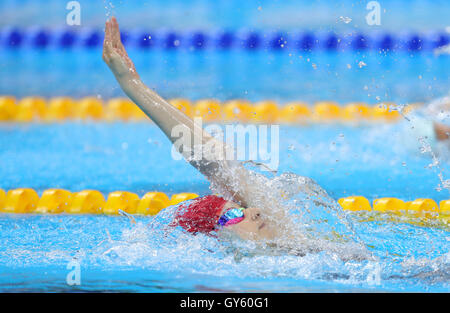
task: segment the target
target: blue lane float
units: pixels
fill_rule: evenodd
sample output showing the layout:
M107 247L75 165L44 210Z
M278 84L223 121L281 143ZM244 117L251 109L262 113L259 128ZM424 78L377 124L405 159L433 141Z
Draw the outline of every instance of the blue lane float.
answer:
M0 33L1 35L0 37L2 46L14 48L15 47L20 47L23 41L24 36L25 38L25 32L24 34L22 30L12 27L8 27L3 29Z
M333 32L288 32L278 31L266 32L251 30L245 30L235 31L223 30L207 32L203 31L198 31L150 30L137 29L122 32L122 39L125 45L145 49L190 50L217 49L240 49L252 51L259 50L288 50L309 51L320 50L339 51L352 50L356 51L375 50L386 52L393 51L405 51L412 52L429 51L450 44L450 34L443 31L425 33L403 33L395 34L382 32L337 34ZM103 41L103 31L99 29L87 28L74 30L70 29L51 30L37 27L26 29L22 29L14 27L7 27L0 30L0 47L14 49L26 47L38 49L55 48L69 49L77 47L88 48L100 48Z

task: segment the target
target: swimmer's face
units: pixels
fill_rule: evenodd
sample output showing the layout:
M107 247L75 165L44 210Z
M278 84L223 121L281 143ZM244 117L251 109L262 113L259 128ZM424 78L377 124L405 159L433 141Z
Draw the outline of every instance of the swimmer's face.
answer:
M262 239L273 239L275 235L270 223L264 216L263 212L258 208L246 208L244 211L244 219L238 223L224 227L233 232L243 239L251 239L255 240ZM222 215L227 210L234 207L238 208L240 206L232 202L228 202L222 210Z

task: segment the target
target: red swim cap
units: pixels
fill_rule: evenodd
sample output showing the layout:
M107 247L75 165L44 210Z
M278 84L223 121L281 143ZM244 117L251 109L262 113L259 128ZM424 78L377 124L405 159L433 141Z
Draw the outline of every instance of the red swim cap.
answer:
M176 211L173 223L174 226L179 225L187 231L191 233L209 233L214 229L220 216L221 211L227 200L217 196L211 195L197 198L187 207L182 206Z

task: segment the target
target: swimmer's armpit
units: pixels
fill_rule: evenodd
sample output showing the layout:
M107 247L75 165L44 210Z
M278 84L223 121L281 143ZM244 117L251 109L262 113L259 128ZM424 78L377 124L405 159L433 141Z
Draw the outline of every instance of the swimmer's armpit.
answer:
M450 127L443 124L438 123L434 122L433 124L435 135L437 140L442 141L446 140L450 138Z

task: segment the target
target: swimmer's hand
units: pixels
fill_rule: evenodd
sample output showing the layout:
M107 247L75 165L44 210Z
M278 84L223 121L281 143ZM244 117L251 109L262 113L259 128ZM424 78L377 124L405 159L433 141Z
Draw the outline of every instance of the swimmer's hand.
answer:
M105 28L105 35L103 47L103 59L109 67L118 80L121 78L135 79L139 79L139 76L132 61L129 57L121 41L119 26L117 21L115 17L112 17L110 20L106 21Z

